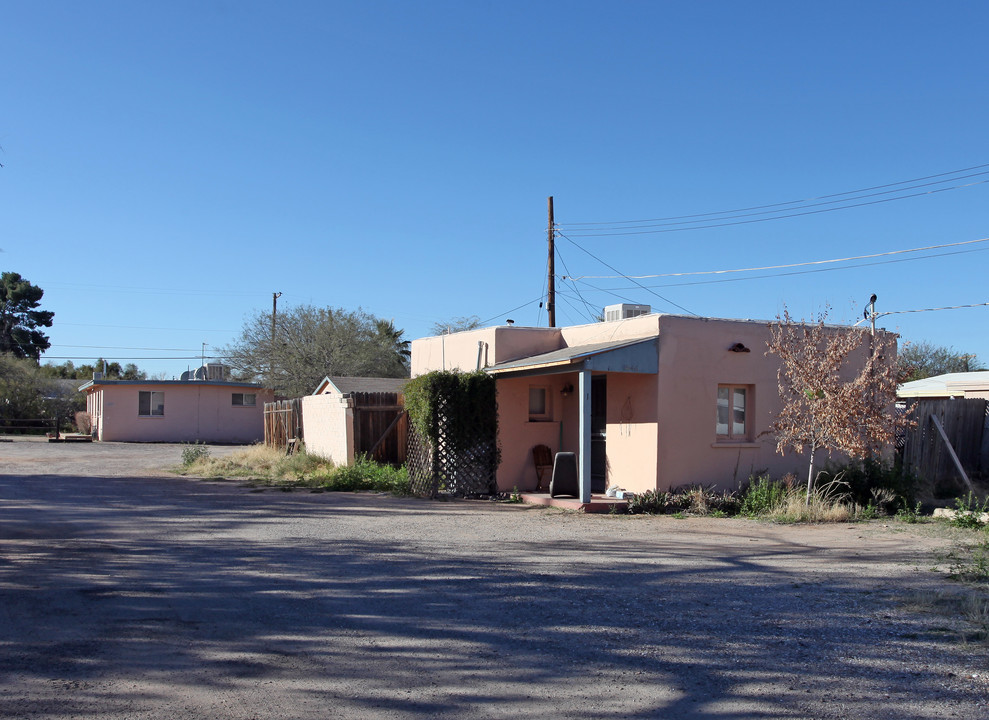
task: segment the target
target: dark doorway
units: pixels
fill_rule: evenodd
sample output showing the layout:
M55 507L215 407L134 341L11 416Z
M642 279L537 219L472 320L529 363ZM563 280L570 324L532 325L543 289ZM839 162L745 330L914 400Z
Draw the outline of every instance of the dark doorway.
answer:
M591 489L592 493L604 493L607 488L607 465L606 442L607 416L607 375L602 375L592 376L591 391Z

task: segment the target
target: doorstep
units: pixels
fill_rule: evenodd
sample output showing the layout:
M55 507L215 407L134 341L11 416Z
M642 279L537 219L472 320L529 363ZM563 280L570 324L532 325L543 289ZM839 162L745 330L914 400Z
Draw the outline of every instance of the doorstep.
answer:
M624 513L628 504L626 500L621 500L601 494L592 494L590 503L582 503L579 498L569 497L552 497L547 493L523 492L519 494L523 502L528 504L554 507L588 513L606 513L615 512Z

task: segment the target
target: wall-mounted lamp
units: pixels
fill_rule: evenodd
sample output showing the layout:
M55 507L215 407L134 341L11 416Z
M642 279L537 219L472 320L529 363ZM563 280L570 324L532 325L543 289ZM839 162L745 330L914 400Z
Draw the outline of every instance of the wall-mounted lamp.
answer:
M564 398L568 396L573 392L574 388L571 383L568 383L561 388L561 394Z
M750 349L746 347L743 343L739 342L732 345L729 349L729 351L739 353L746 353L750 352Z

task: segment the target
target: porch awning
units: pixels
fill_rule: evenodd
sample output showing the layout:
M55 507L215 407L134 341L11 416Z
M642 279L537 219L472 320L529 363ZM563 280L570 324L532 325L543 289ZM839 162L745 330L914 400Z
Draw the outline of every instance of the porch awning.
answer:
M500 377L518 377L566 373L587 370L599 372L613 372L647 374L658 374L658 337L643 338L574 346L517 360L497 364L485 369L487 373Z

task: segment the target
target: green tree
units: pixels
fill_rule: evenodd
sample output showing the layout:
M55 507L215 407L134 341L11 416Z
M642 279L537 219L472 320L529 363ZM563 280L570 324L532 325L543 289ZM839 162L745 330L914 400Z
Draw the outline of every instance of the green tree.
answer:
M975 354L964 354L951 347L939 346L925 341L916 343L906 342L900 350L898 358L898 378L901 383L922 379L948 373L976 371L985 369Z
M23 358L31 358L38 361L42 352L50 347L49 339L39 328L51 327L54 315L51 311L38 310L44 291L13 272L4 272L0 278L0 354Z
M310 393L326 375L354 376L408 377L408 343L402 339L402 330L396 329L391 321L384 321L360 309L353 311L330 307L298 306L278 313L273 338L271 313L259 312L246 322L238 339L224 349L222 354L238 379L263 382L281 394L297 397Z

